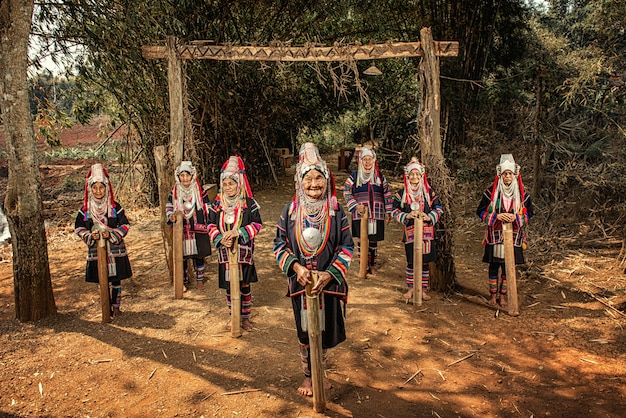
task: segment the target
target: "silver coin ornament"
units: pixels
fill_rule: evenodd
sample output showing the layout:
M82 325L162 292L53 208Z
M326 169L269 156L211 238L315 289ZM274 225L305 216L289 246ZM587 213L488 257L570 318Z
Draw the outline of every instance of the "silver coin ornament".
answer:
M419 210L419 203L415 202L412 202L410 206L413 211Z
M194 206L194 204L193 203L189 201L185 201L183 204L184 208L187 210L191 210Z
M228 224L233 224L235 219L234 214L235 213L227 213L225 216L225 222Z
M310 227L305 229L302 233L302 237L305 244L307 248L313 249L317 249L321 243L322 239L321 234L319 230L315 228Z

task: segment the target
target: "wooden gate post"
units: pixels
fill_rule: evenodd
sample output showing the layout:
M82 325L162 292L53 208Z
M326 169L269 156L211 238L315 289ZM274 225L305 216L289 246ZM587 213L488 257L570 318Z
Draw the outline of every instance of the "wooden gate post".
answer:
M183 157L184 123L183 100L182 63L178 55L176 47L178 39L171 35L167 39L168 78L168 83L170 110L170 153L172 157L172 163L174 167L178 167L182 161Z

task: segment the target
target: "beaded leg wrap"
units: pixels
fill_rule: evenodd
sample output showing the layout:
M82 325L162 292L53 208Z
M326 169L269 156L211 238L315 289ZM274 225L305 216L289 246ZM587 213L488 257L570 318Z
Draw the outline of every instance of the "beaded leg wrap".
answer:
M121 291L122 289L120 280L115 282L110 283L110 304L112 308L117 308L118 310L121 304Z
M184 275L183 279L183 283L185 287L189 287L189 279L188 266L186 260L183 260L183 275Z
M242 283L241 292L241 319L249 319L251 315L251 304L252 300L251 293L251 288L249 285L244 287Z
M310 354L310 346L303 344L299 344L299 349L302 367L303 372L305 377L311 378ZM322 369L325 370L326 366L327 353L327 349L322 349Z
M196 281L199 283L204 281L205 271L205 264L202 262L195 261L198 263L195 266L196 277Z
M502 274L501 276L500 289L500 294L505 295L507 294L507 285L506 274Z
M406 267L406 283L408 288L411 289L414 287L414 270L412 265Z
M226 297L227 305L229 316L232 314L232 311L230 290L228 287L226 290Z
M377 251L377 242L369 242L368 253L368 266L374 266L376 265Z
M500 264L498 263L490 263L489 266L488 276L489 286L489 290L490 294L494 294L498 293L498 272L500 268Z
M251 288L249 285L244 287L242 282L240 285L241 315L241 319L247 318L249 319L251 315L251 304L252 300L251 295ZM229 315L231 315L232 309L230 289L226 289L226 298Z
M427 290L429 285L429 276L430 278L429 270L423 270L422 273L422 288L423 290Z

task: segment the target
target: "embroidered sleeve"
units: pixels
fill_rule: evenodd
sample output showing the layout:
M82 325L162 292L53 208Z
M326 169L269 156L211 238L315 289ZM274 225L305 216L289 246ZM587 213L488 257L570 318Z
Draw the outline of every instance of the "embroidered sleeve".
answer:
M75 227L74 231L77 235L86 245L90 247L95 245L96 241L92 237L91 231L87 227L85 220L85 213L81 210L79 210L75 222Z
M222 234L217 224L219 215L215 207L211 205L208 209L208 219L207 232L210 239L213 243L216 248L221 245Z
M490 212L491 210L491 199L490 190L486 190L483 194L480 202L476 212L478 217L485 223L489 226L491 226L495 223L497 215L497 211Z
M278 221L276 233L274 240L274 246L273 250L278 266L288 277L294 275L293 266L298 260L291 247L291 243L289 241L287 228L288 222L288 205L283 211Z
M523 206L520 211L520 213L516 214L516 223L520 228L527 224L532 216L534 215L534 210L533 206L532 201L529 195L526 195Z
M116 207L118 208L117 213L117 227L110 230L110 241L115 244L121 243L127 234L130 227L129 222L126 216L123 208L117 203L115 203Z
M358 203L356 199L353 194L354 180L354 172L346 180L344 184L343 193L347 208L350 212L354 212Z
M347 218L343 210L339 210L336 215L341 217L339 222L340 222L338 234L339 234L339 246L337 250L334 254L334 258L327 270L335 279L340 284L344 281L350 265L354 250L354 244Z
M170 215L174 214L174 209L173 196L171 192L170 192L165 208L165 212L166 220L168 225L172 225L173 224L170 220Z
M389 184L384 176L383 175L382 183L385 205L385 212L388 213L392 213L394 209L393 206L393 197Z
M254 200L250 198L249 203L247 210L251 211L250 212L250 223L239 228L240 239L243 243L247 243L253 240L262 228L262 223L258 203Z
M393 196L392 203L392 208L393 208L391 213L393 218L398 222L404 225L408 224L407 223L407 214L401 209L402 195L402 190Z
M441 204L440 200L435 194L431 192L431 210L428 214L428 218L429 217L432 224L433 225L434 225L438 222L441 217L443 213L442 205Z

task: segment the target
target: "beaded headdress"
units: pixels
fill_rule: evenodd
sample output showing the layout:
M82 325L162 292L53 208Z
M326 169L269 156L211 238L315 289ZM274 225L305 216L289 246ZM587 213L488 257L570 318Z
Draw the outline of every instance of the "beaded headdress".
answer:
M89 212L95 212L96 205L99 209L99 211L109 217L115 217L116 215L113 190L109 178L108 171L99 162L91 166L86 176L84 192L83 210L85 214L85 221L90 217ZM96 183L102 183L106 189L103 201L98 202L92 194L91 187Z
M356 184L358 188L363 184L370 182L374 184L379 185L382 183L377 161L376 155L375 151L371 148L367 146L363 146L357 156L357 173ZM373 158L374 164L371 170L367 171L363 166L362 159L368 156Z
M296 190L293 201L297 207L301 200L306 200L302 184L303 177L310 171L314 169L320 172L326 179L326 187L325 196L329 201L329 208L333 216L338 207L336 195L335 182L334 177L328 168L326 163L321 157L318 149L315 144L309 142L302 144L300 149L298 162L296 167L294 179Z
M238 196L245 200L246 197L253 198L252 191L248 180L244 163L242 159L237 155L230 157L222 166L220 174L220 193L217 199L217 203L224 200L223 191L223 179L230 178L237 182L238 186Z
M492 189L491 196L491 203L488 211L492 212L501 207L503 198L512 200L514 213L521 213L525 211L524 203L525 197L525 192L521 175L520 166L516 164L512 154L502 154L500 158L500 162L496 167L496 175ZM511 171L514 175L511 184L506 186L501 175L506 171Z
M520 170L520 166L516 164L512 154L502 154L500 158L500 163L496 167L497 175L500 175L507 170L513 172L514 176L518 174Z
M431 205L431 189L426 174L424 165L418 161L416 157L413 157L409 163L405 166L403 180L404 186L404 190L402 198L402 206L408 205L409 206L413 203L418 203L419 209L424 210L424 201ZM421 175L421 179L417 187L413 187L410 183L409 178L410 173L415 170Z
M182 210L186 217L190 217L194 214L191 210L194 206L196 210L203 210L204 206L204 203L202 199L201 186L199 179L197 177L197 171L191 161L182 161L175 171L175 185L172 194L175 210ZM190 174L192 178L190 186L184 186L180 180L180 173L186 172Z

